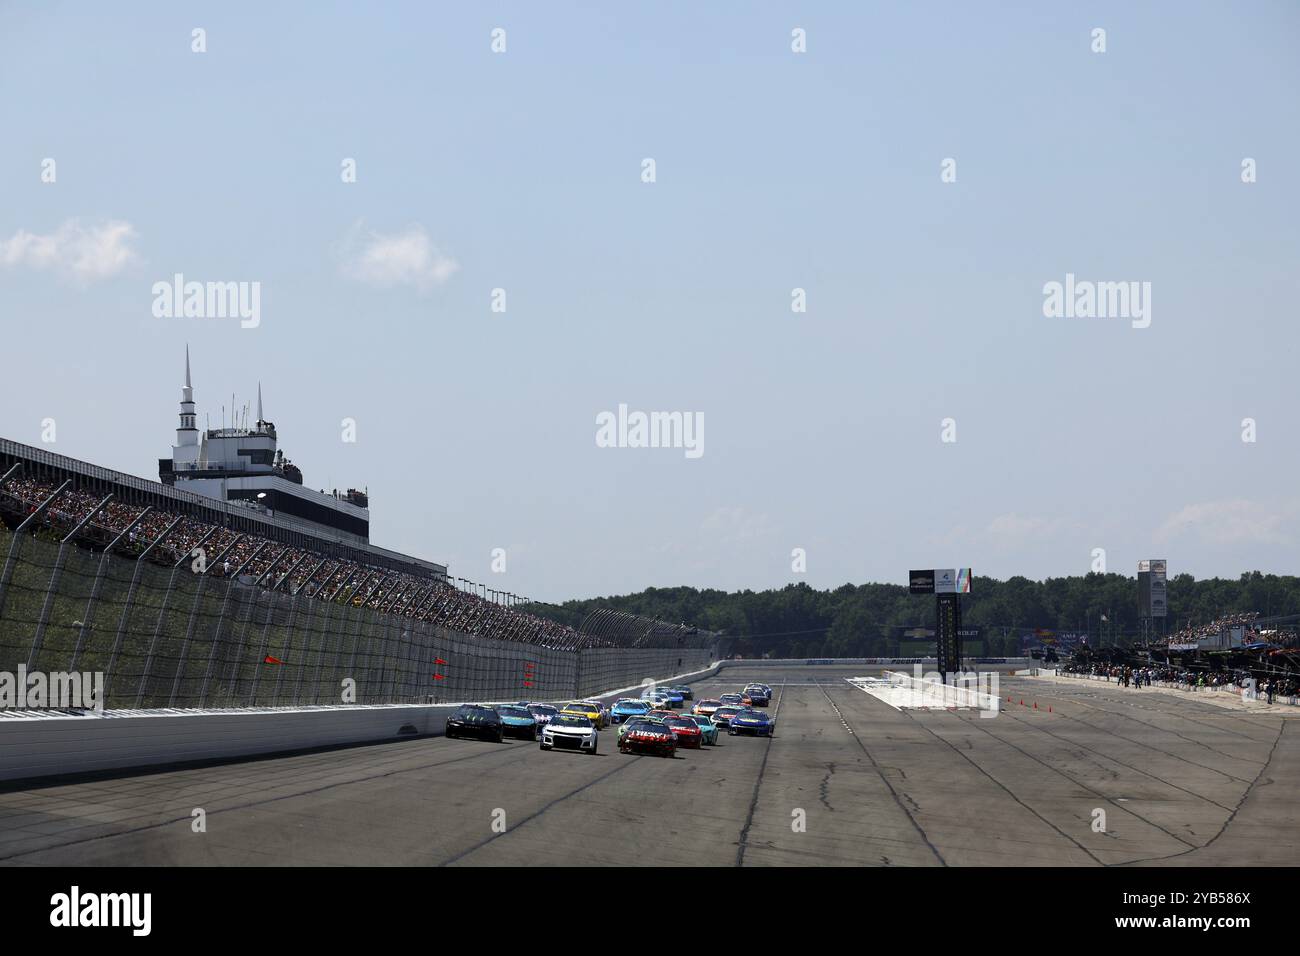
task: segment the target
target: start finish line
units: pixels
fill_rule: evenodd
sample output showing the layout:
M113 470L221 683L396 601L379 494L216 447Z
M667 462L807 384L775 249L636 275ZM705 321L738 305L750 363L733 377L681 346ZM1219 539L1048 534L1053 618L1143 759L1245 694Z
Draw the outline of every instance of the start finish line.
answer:
M994 717L999 711L998 676L996 672L971 672L955 674L956 684L944 684L938 673L922 674L919 664L913 676L897 671L885 671L882 677L862 677L846 678L847 682L868 694L899 710L910 709L944 710L979 709L981 717Z

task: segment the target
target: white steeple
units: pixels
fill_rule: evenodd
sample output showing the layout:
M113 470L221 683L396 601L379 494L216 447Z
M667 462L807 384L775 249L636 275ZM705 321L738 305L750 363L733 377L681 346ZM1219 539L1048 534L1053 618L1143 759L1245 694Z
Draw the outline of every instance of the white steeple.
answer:
M176 442L173 448L173 467L178 469L197 465L199 458L199 435L196 425L196 418L191 377L189 349L186 345L185 383L182 389L182 400L180 404L180 424L176 433Z

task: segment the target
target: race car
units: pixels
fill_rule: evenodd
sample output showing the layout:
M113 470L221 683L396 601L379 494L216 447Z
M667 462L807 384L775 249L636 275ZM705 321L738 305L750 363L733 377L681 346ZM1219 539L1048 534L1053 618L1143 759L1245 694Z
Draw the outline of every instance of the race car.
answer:
M608 716L601 705L585 701L575 701L567 704L560 709L560 714L571 714L585 716L590 720L595 727L600 728L606 726Z
M677 745L677 738L672 729L665 724L660 724L644 721L631 726L619 741L619 749L621 753L648 753L671 758L675 756Z
M538 703L528 705L527 709L533 716L538 725L539 729L549 722L555 715L559 713L559 709L551 705Z
M707 716L696 714L688 718L694 721L701 729L703 737L703 743L707 745L716 745L719 732L717 726Z
M743 694L735 693L726 694L720 695L719 699L722 705L732 705L743 706Z
M705 698L695 703L692 709L692 713L696 715L707 716L711 715L723 703L719 700L714 698Z
M736 704L732 705L731 704L718 707L711 716L712 722L719 726L726 727L734 715L745 709L743 706Z
M696 721L684 716L675 716L664 721L676 737L678 746L690 749L700 749L703 745L703 733Z
M615 724L623 723L633 717L644 716L651 706L648 701L632 698L624 698L617 701L610 709L610 723Z
M668 718L678 716L677 712L664 708L658 708L647 711L645 716L661 720L665 720Z
M608 706L600 700L596 698L586 698L581 702L593 705L598 708L602 716L603 722L599 726L608 726L610 714Z
M598 751L598 731L593 721L583 714L562 712L558 714L542 729L539 746L541 750L561 749L582 751L595 755Z
M765 712L750 708L741 711L731 717L728 723L728 735L750 734L770 737L774 735L774 722L770 715Z
M483 705L467 704L461 706L446 719L445 736L451 738L467 737L502 742L504 733L501 719L495 710Z
M504 736L509 736L532 740L536 740L538 736L538 724L536 719L526 706L510 705L501 705L495 708L501 720Z
M617 736L617 740L621 741L628 732L638 726L644 724L648 724L654 726L667 726L662 718L648 717L634 717L630 718L618 727Z
M679 709L684 706L684 695L680 689L670 687L662 689L667 699L669 708Z
M693 700L693 691L688 685L674 685L671 689L680 692L685 700Z
M752 685L743 692L742 701L746 706L768 706L770 703L770 692L766 691L762 686Z

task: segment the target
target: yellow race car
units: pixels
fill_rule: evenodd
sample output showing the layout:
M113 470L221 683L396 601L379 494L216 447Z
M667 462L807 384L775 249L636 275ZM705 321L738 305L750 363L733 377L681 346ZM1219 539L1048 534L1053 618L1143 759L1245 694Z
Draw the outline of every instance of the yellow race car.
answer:
M584 701L576 701L567 704L561 709L560 713L577 714L588 717L598 729L608 726L608 712L598 704Z

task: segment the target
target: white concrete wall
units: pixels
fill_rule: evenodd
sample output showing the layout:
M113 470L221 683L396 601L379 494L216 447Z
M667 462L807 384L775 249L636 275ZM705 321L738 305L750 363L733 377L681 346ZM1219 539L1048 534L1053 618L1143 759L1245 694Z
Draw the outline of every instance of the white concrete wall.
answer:
M13 780L211 760L232 759L336 745L372 743L399 739L402 726L412 725L418 735L442 735L446 718L459 704L442 704L195 711L189 713L173 711L111 712L102 716L0 717L0 780ZM716 664L702 671L664 679L664 683L684 682L716 674ZM607 691L602 697L622 696L620 691Z

